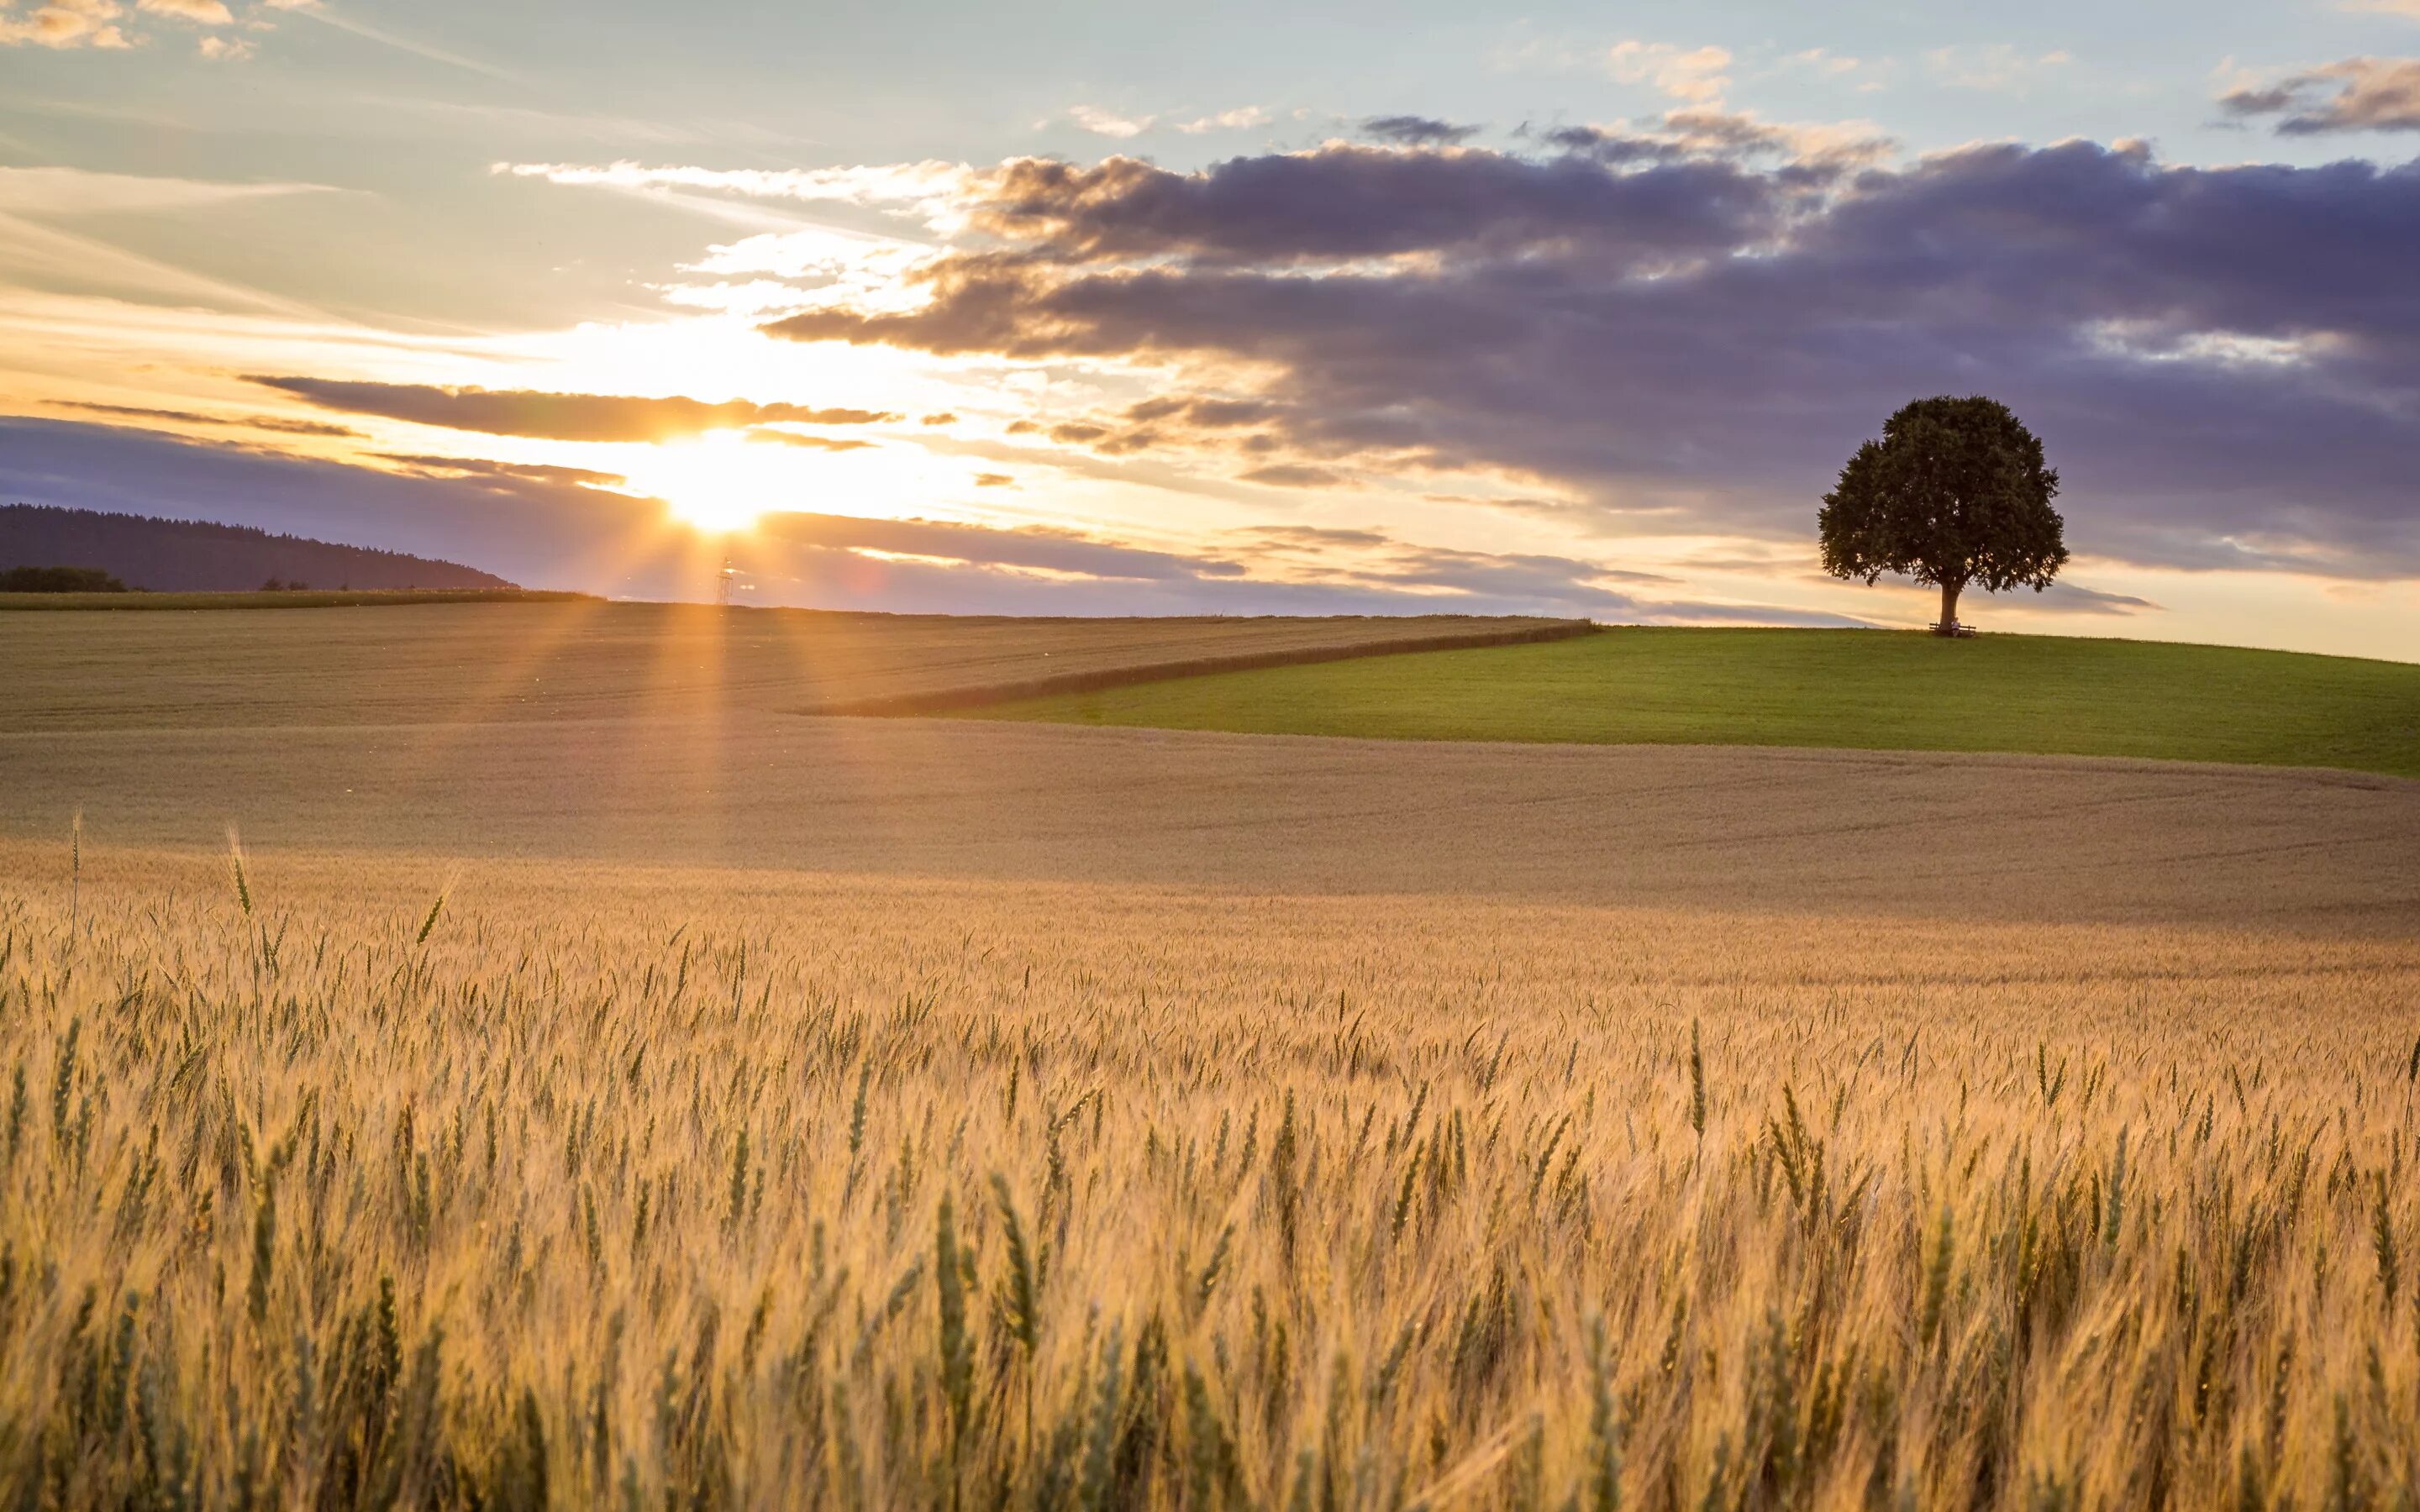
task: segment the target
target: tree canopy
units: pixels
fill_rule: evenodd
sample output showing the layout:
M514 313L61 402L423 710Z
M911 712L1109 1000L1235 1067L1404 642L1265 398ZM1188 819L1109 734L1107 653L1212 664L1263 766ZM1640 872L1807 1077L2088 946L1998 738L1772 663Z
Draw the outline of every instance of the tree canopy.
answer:
M1835 487L1824 495L1818 521L1823 565L1833 576L1872 582L1887 572L1943 589L1942 633L1954 633L1958 594L1970 583L1995 594L2018 586L2046 589L2068 559L2061 516L2050 506L2060 486L2057 471L2045 465L2043 445L2007 406L1987 397L1939 396L1912 401L1887 418L1881 440L1866 440L1844 466Z

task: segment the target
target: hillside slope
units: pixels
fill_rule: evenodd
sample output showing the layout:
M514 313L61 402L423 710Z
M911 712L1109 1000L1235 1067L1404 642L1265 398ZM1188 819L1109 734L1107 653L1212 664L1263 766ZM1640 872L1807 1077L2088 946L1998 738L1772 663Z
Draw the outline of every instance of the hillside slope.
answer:
M1738 745L2062 754L2335 767L2420 777L2420 665L2199 645L2002 635L1954 642L1901 632L1631 627L1555 644L1429 654L1191 678L996 705L974 717L1193 730L1439 740Z
M493 575L450 562L268 532L251 528L29 504L0 505L0 567L67 565L101 568L133 587L158 592L238 591L257 589L271 579L325 589L491 589L516 586Z

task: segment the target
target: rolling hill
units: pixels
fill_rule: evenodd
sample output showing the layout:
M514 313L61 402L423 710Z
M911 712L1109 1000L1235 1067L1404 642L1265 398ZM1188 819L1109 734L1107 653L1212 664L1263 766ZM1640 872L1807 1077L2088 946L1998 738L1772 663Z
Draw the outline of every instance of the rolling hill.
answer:
M1603 744L1702 744L2064 754L2337 767L2420 777L2420 665L2204 645L2002 635L1952 642L1906 632L1626 627L1557 643L1422 654L1176 679L1114 689L1002 702L971 717L1171 729L1416 739Z
M270 580L321 589L507 589L516 586L496 576L451 562L269 532L251 528L21 503L0 506L0 566L72 566L101 568L134 588L159 592L242 591L259 589Z

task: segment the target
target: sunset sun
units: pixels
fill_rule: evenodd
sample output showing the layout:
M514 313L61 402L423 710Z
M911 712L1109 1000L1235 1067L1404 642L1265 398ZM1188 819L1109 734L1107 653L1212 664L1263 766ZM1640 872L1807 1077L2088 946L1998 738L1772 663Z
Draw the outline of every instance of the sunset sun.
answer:
M750 441L738 433L725 431L650 448L645 462L632 466L628 481L664 500L675 517L702 532L721 533L749 531L768 513L800 507L805 493L799 459L786 449Z

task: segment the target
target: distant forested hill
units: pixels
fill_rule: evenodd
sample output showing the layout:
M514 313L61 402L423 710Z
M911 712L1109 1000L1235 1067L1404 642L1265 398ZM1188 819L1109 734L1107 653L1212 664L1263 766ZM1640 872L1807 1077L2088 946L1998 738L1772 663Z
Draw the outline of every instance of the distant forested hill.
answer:
M263 532L257 529L37 505L0 505L0 569L21 565L98 567L133 587L162 592L257 590L272 579L284 585L328 589L470 589L516 587L499 577L453 563Z

